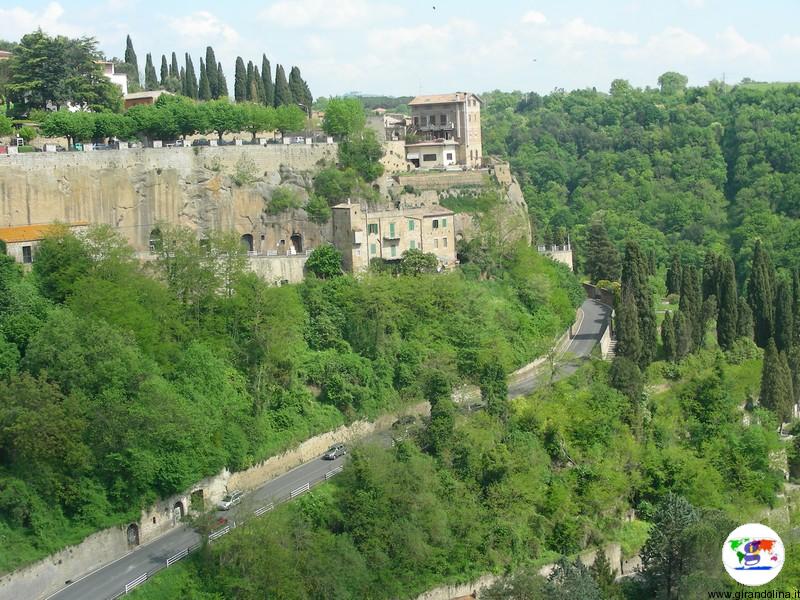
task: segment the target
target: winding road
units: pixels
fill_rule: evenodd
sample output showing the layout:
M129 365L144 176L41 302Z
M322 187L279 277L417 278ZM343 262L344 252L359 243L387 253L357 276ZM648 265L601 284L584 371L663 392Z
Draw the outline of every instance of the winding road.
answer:
M202 537L187 525L180 525L166 534L107 565L82 577L48 598L48 600L106 600L117 596L125 590L125 585L145 573L150 573L166 563L166 559L199 542ZM575 372L582 361L588 358L603 332L611 311L610 307L595 300L587 299L581 307L584 315L577 332L557 362L555 373L550 373L546 363L509 379L509 394L512 398L529 393L538 387L552 381L564 378ZM237 515L248 513L275 500L282 500L288 497L292 491L309 482L314 482L325 478L325 474L344 463L345 456L330 462L320 457L302 465L268 482L259 488L247 494L241 504L227 513L216 513L220 517L224 516L231 521L236 520Z

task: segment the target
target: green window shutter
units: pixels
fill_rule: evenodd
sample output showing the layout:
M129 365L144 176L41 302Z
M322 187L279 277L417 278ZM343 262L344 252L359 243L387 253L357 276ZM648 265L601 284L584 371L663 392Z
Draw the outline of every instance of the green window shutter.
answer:
M412 250L416 249L416 244L415 240L410 240L410 244L409 246Z
M413 220L409 220L408 223L408 230L410 231L414 231L415 225L414 221Z
M372 243L374 244L370 244L370 252L372 255L376 254L376 244Z
M442 220L442 226L443 228L447 227L447 220L448 219L444 218Z
M390 238L394 238L395 236L395 224L390 222L389 227Z
M396 257L397 247L393 245L392 247L391 245L391 255L392 257Z

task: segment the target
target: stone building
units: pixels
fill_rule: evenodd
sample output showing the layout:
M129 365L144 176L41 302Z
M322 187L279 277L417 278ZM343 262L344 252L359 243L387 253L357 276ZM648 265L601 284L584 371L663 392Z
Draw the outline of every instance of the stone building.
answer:
M400 260L405 251L415 249L434 254L443 268L452 268L456 263L454 212L439 205L414 208L402 208L372 211L363 207L358 203L348 202L333 206L332 225L333 243L342 254L344 269L349 272L359 272L368 269L371 261L377 259L391 261Z
M458 92L449 94L418 96L408 103L411 110L411 132L418 140L406 145L407 159L418 168L442 168L450 166L465 166L469 168L482 167L482 149L480 111L482 100L475 94L467 92Z
M65 225L51 224L38 224L13 227L0 228L0 240L6 244L6 254L12 257L19 263L29 265L34 262L37 248L43 239ZM66 225L74 232L82 232L88 227L88 222L77 222Z

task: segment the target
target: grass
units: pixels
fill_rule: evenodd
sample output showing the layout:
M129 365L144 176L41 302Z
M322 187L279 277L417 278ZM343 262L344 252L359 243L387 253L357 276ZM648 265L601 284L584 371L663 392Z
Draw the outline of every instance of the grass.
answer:
M614 536L621 545L622 553L624 558L630 558L638 553L644 545L648 537L650 528L650 524L644 521L637 520L623 523Z

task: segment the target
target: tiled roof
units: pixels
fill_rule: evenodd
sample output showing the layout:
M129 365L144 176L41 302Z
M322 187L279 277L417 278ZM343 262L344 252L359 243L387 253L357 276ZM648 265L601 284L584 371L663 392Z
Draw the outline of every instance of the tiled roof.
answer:
M434 104L441 104L459 102L463 102L467 97L474 96L479 102L483 102L477 95L467 92L455 92L457 93L430 95L423 95L415 97L412 101L407 104L410 106L414 106Z
M58 230L59 227L63 227L63 225L53 224L38 224L34 225L29 225L13 227L0 228L0 240L7 243L11 243L41 240L48 235ZM89 225L86 221L67 224L68 227L82 226Z

